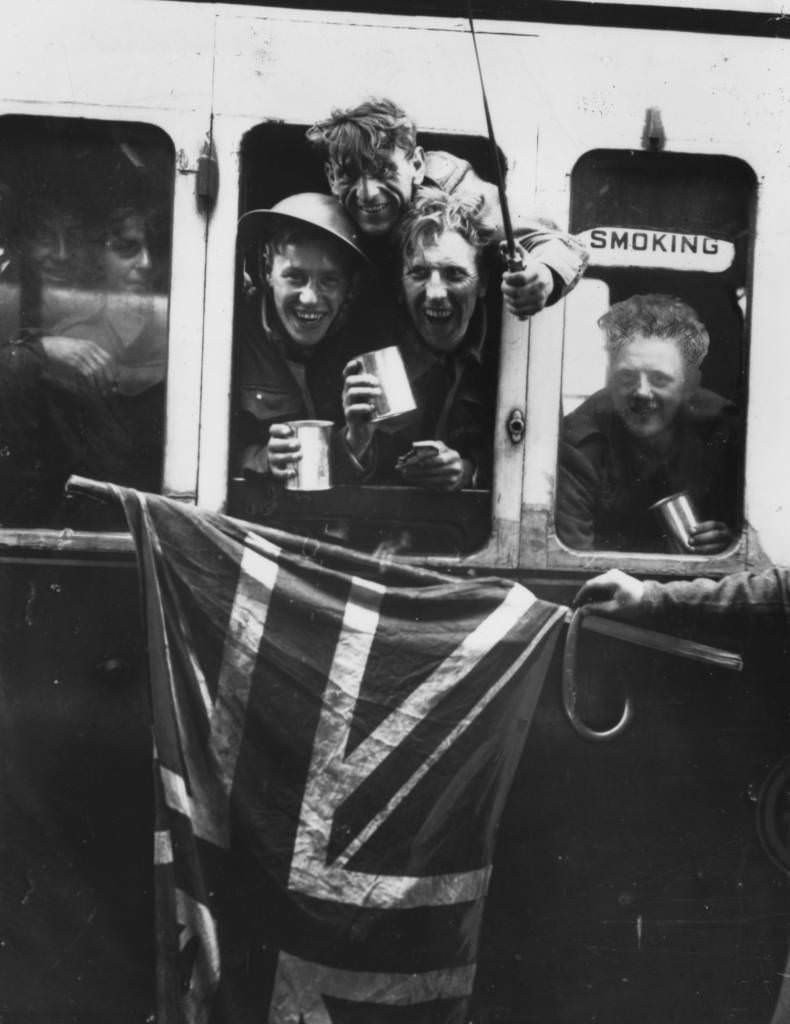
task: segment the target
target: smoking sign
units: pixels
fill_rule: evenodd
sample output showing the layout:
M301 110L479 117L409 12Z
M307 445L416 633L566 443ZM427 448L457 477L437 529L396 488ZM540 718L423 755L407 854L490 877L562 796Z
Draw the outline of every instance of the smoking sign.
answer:
M733 263L735 254L734 244L730 241L701 234L671 232L637 228L613 227L597 227L580 233L578 237L590 249L591 265L605 267L644 267L720 273L728 269Z

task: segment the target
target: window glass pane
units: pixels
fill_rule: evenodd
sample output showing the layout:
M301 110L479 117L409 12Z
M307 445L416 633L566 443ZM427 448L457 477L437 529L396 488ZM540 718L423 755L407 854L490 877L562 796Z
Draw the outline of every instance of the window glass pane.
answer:
M482 294L490 254L480 255L460 238L437 269L420 254L404 277L395 233L382 237L360 233L344 207L330 197L323 159L305 140L306 126L263 125L245 137L242 152L242 214L285 203L280 219L253 214L242 221L236 314L230 505L234 513L363 548L413 553L458 554L482 547L491 530L490 499L501 299L497 283ZM350 449L343 409L344 370L360 353L398 347L415 408L378 422L371 445ZM288 423L307 419L326 420L332 486L322 490L293 490L277 471L287 463ZM426 278L438 275L450 300L436 312L436 334L457 314L464 357L432 357L414 339L415 309L423 302ZM490 181L494 177L486 139L426 135L420 140L431 154L449 151ZM464 483L460 489L442 491L432 479L411 474L416 463L446 450L457 453ZM307 479L311 454L306 435L301 439L299 472ZM394 189L401 169L395 160L393 167L376 169ZM379 382L394 391L397 372L389 362ZM347 373L357 377L378 373L372 362ZM346 238L338 243L315 229L317 223ZM293 230L301 218L312 230ZM336 206L321 213L322 201ZM325 488L326 475L316 482Z
M563 411L557 493L556 522L558 537L572 548L714 554L732 545L741 527L747 357L746 344L747 271L753 227L755 180L752 171L737 159L660 153L596 151L579 160L572 175L572 227L588 244L592 257L585 281L568 303L563 376ZM677 537L657 502L678 493L686 495L699 526Z
M610 302L608 285L600 279L584 278L566 300L565 319L565 343L563 365L562 409L566 416L580 405L592 394L604 386L606 374L606 362L605 353L602 346L590 343L590 328L609 308Z
M160 488L163 444L172 193L174 166L172 145L162 131L149 126L74 120L9 116L0 119L0 489L0 524L7 527L118 528L123 524L114 509L63 496L64 481L72 473L156 491Z

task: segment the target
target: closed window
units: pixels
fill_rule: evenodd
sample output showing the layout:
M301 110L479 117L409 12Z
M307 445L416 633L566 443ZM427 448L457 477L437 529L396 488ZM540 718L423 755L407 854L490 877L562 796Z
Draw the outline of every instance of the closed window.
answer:
M121 525L115 510L64 497L64 483L71 473L154 491L160 488L163 451L174 155L171 143L161 130L145 125L9 116L0 119L0 464L0 525L7 527L115 528Z

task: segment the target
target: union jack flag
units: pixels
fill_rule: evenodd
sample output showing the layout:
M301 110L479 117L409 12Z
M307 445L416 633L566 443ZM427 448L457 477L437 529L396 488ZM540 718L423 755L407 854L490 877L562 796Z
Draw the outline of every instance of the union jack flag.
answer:
M499 578L461 579L378 560L347 550L195 510L163 498L118 489L136 542L143 581L155 744L158 1021L162 1024L355 1024L359 1021L468 1024L483 904L491 870L495 832L565 609L536 599L525 587Z

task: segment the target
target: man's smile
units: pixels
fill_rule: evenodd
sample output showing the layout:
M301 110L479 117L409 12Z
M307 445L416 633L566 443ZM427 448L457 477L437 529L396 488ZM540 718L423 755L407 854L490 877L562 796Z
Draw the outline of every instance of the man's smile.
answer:
M325 312L317 311L311 311L296 309L294 313L298 319L302 320L309 323L313 323L318 321L323 318L326 314Z

